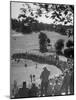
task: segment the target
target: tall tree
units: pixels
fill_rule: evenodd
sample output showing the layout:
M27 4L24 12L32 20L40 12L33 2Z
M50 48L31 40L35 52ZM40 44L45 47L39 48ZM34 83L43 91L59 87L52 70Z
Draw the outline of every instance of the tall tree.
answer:
M56 53L61 54L62 53L62 49L64 46L64 40L62 39L61 39L57 40L57 42L55 44Z
M39 36L39 40L40 52L45 53L43 52L47 52L47 44L51 41L47 38L46 34L45 34L42 32L40 32Z

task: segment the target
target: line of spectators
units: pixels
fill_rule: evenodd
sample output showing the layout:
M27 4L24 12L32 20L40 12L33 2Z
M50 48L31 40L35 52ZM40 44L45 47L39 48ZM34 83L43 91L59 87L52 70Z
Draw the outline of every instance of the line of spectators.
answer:
M17 83L18 82L14 81L14 86L12 90L12 96L10 97L15 98L19 98L34 97L45 96L58 95L62 95L63 92L65 92L65 95L72 94L73 96L74 92L74 68L73 70L74 67L69 68L64 70L63 75L63 79L60 80L63 81L61 83L59 82L60 78L55 79L54 77L53 82L51 81L53 80L49 80L49 77L50 73L45 66L44 69L40 76L41 82L40 86L38 88L35 83L32 83L31 88L27 88L26 86L26 82L24 80L22 87L23 88L18 88ZM52 83L51 85L49 84ZM62 76L60 77L62 78Z

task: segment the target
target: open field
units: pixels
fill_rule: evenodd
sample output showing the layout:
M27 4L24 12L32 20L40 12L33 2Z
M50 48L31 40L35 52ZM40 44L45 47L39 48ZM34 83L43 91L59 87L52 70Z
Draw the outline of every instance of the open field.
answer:
M46 67L50 72L50 74L49 79L55 77L53 76L58 76L63 73L62 72L60 69L53 65L44 64L40 64L35 62L30 61L32 60L28 60L26 61L27 67L25 67L23 63L18 63L20 64L13 63L11 69L11 86L13 84L14 80L16 80L19 86L20 85L21 85L23 81L26 81L28 86L30 84L31 84L30 74L31 75L35 75L35 77L36 81L35 81L37 86L38 85L41 83L40 77L41 73L42 72L44 67ZM36 65L37 63L37 67L36 69Z
M31 34L25 35L21 35L23 34L19 33L12 31L11 35L12 33L11 38L11 54L16 52L20 52L31 51L35 49L39 49L39 41L38 37L39 35L39 31L38 33L34 33L34 32ZM47 36L50 40L52 44L52 46L53 48L55 43L58 39L62 39L66 41L65 42L68 40L68 36L61 35L55 32L45 31L43 31ZM71 37L69 38L73 40L73 37Z

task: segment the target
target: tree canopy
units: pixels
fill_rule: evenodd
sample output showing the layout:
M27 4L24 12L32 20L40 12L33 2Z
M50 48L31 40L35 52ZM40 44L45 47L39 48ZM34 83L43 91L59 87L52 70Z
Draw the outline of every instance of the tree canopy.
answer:
M34 19L38 20L38 18L42 18L40 17L45 16L45 18L50 19L54 20L53 21L53 23L57 24L58 23L63 23L65 25L69 24L68 23L72 25L73 25L73 20L74 10L74 6L72 5L56 4L52 4L42 3L23 3L23 7L21 8L20 9L21 12L18 17L20 19L21 18L25 18L26 19L28 17L32 17Z

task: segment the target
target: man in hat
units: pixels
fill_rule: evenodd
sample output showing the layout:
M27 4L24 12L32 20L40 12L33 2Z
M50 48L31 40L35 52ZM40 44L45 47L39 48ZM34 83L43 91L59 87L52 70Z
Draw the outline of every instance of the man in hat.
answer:
M43 94L47 95L47 90L49 81L48 77L49 78L50 73L47 69L46 67L42 68L44 69L42 73L41 74L40 79L42 80L41 83L41 96L43 96Z

